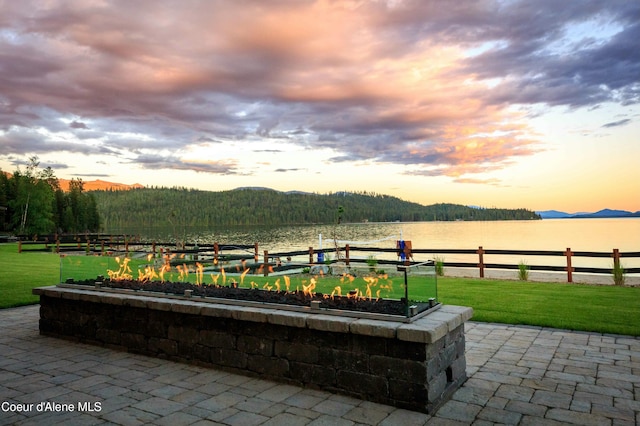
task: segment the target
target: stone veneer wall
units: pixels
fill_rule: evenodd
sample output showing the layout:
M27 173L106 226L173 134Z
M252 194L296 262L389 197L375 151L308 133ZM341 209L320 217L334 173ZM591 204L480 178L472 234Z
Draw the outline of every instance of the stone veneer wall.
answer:
M412 323L404 323L259 308L252 308L203 302L192 299L174 299L55 287L36 288L33 293L40 295L40 333L177 361L194 363L303 386L307 386L417 411L431 412L446 400L466 379L464 323L472 314L470 307L446 306Z

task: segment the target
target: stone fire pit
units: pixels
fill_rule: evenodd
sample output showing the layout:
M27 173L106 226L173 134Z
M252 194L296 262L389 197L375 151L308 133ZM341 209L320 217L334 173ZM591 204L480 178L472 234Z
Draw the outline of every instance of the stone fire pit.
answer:
M34 288L33 293L40 296L40 330L41 334L184 362L188 362L278 381L330 391L362 399L428 413L438 408L466 379L464 323L472 317L472 308L442 305L435 311L410 323L366 318L353 314L346 316L322 313L308 308L296 311L264 305L240 306L227 301L203 300L179 296L168 297L133 291L111 292L93 288L68 287L60 286Z

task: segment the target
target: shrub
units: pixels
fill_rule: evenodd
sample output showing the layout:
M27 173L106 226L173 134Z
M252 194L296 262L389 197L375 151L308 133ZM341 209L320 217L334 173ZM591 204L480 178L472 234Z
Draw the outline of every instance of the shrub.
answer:
M527 281L529 277L529 269L530 269L527 263L523 259L518 265L518 275L519 279L523 281Z
M614 261L613 263L613 267L612 272L614 284L618 286L622 286L625 284L626 278L626 274L623 265L618 261L619 262Z
M372 272L375 272L378 262L374 255L369 255L367 259L366 260L367 265L369 266L369 270Z
M434 258L436 275L439 276L444 276L444 262L445 258L442 256L435 256Z

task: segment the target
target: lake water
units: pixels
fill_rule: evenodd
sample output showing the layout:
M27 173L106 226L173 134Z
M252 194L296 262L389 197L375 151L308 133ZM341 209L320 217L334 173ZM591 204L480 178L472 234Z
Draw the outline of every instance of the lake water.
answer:
M340 241L340 247L347 243L353 246L367 246L395 248L395 241L399 239L410 240L414 248L435 249L477 249L480 245L485 249L538 250L563 251L570 247L574 251L612 252L615 247L622 252L640 252L640 218L612 218L608 219L549 219L534 221L435 222L387 223L376 223L267 227L251 227L216 229L182 229L179 236L167 232L154 231L148 237L162 239L179 237L190 242L209 243L213 242L247 244L259 243L261 252L265 249L272 253L308 249L311 245L315 250L320 246L319 237L321 233L323 248L334 247L334 238ZM611 260L603 258L573 258L573 266L611 267ZM526 262L531 265L567 265L564 257L527 257ZM522 256L511 256L485 255L485 263L509 263L516 264L523 260ZM477 256L447 254L444 261L457 262L477 262ZM622 259L625 267L640 267L640 258Z

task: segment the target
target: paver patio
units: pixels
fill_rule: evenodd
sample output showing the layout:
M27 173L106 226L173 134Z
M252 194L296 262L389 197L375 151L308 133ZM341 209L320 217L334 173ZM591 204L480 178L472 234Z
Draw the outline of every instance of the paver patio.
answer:
M488 424L553 425L565 424L594 425L640 425L640 338L577 332L544 328L470 322L466 324L466 349L468 381L432 416L332 394L129 353L42 336L38 332L38 306L0 310L0 424L69 425L117 424L204 425L448 425ZM37 403L66 404L61 411L38 411ZM18 407L10 404L33 403L33 407Z

